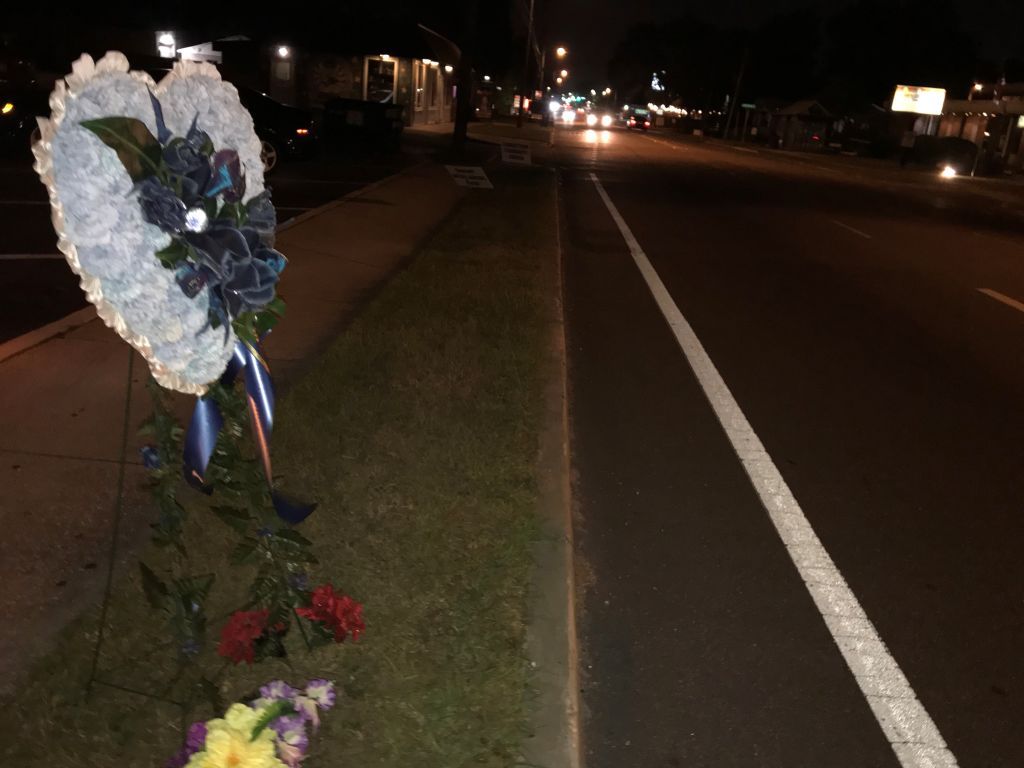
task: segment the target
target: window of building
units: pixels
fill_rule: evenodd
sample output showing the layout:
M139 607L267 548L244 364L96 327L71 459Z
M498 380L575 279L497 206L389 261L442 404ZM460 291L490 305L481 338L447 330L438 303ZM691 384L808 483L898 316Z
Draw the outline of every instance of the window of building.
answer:
M378 57L368 57L366 61L365 88L365 100L381 103L394 103L395 98L397 63L394 59L385 60Z

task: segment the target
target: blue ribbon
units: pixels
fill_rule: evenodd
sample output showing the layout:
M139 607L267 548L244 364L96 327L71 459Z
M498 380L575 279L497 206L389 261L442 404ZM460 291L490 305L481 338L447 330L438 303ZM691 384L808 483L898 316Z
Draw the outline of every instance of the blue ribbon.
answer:
M270 453L270 439L272 431L275 400L269 368L258 347L238 340L229 363L219 382L227 388L232 387L239 374L243 375L247 404L255 442L258 449L275 510L281 519L291 524L300 523L315 510L316 504L293 502L274 489ZM190 484L206 493L212 493L212 488L206 483L205 474L215 448L217 438L223 427L223 417L214 399L207 395L198 399L186 434L184 448L184 477Z

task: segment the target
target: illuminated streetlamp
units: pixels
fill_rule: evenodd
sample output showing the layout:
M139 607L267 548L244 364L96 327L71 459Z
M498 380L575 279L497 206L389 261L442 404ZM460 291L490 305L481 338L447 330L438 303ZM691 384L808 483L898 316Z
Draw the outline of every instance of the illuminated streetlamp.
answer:
M558 77L556 78L556 82L558 85L562 85L563 81L563 79L562 77Z
M569 74L567 70L563 69L562 69L560 73L561 78L567 78Z
M562 46L558 46L555 51L556 55L559 59L564 58L568 52L566 48Z
M291 52L288 46L282 45L277 47L276 52L277 56L282 59L285 59L289 57Z

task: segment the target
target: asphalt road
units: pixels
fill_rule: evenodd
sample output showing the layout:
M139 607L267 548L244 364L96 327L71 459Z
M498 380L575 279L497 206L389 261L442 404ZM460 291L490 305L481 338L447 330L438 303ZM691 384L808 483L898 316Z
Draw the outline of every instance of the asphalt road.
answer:
M20 155L0 157L0 343L65 316L87 304L76 279L58 253L45 190L31 166L31 157ZM398 171L415 160L415 153L427 139L414 138L405 142L407 151L396 153L364 152L326 153L317 158L282 162L269 181L281 223Z
M587 768L658 767L869 768L920 765L1004 768L1024 765L1024 513L1024 302L1024 232L1013 206L994 204L966 186L883 172L844 172L841 166L711 145L675 144L664 137L562 130L557 133L555 162L560 168L578 571L583 575L581 620L585 758ZM811 528L838 571L826 587L806 569ZM665 289L660 306L591 172ZM879 681L902 680L918 697L893 715ZM705 365L699 378L685 355L704 352L728 389L715 389ZM784 539L773 520L795 521L802 514L810 527ZM799 509L776 518L765 509L787 492ZM699 341L696 350L679 319L666 321L666 305L675 305ZM737 447L729 442L746 422L756 437ZM858 640L873 629L881 643Z

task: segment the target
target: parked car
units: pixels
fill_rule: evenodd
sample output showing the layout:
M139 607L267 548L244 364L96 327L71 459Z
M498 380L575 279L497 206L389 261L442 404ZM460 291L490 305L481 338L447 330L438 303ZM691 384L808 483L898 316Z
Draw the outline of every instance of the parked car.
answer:
M258 91L242 86L237 86L240 100L252 116L256 133L261 142L265 173L269 174L275 169L282 158L306 157L314 153L317 147L317 137L311 113L305 110L283 104Z
M283 158L305 157L314 153L318 145L312 114L308 111L281 103L261 92L243 85L235 84L241 102L252 116L256 133L261 142L261 157L265 167L263 172L267 175L272 173ZM147 72L158 82L171 70L146 68Z
M48 117L50 113L48 102L49 91L31 86L11 86L0 83L0 146L6 151L16 152L20 155L30 149L31 145L38 137L37 117Z
M404 108L402 104L385 103L343 98L336 98L327 102L324 107L324 135L327 140L343 144L353 140L373 143L398 148L404 128Z

